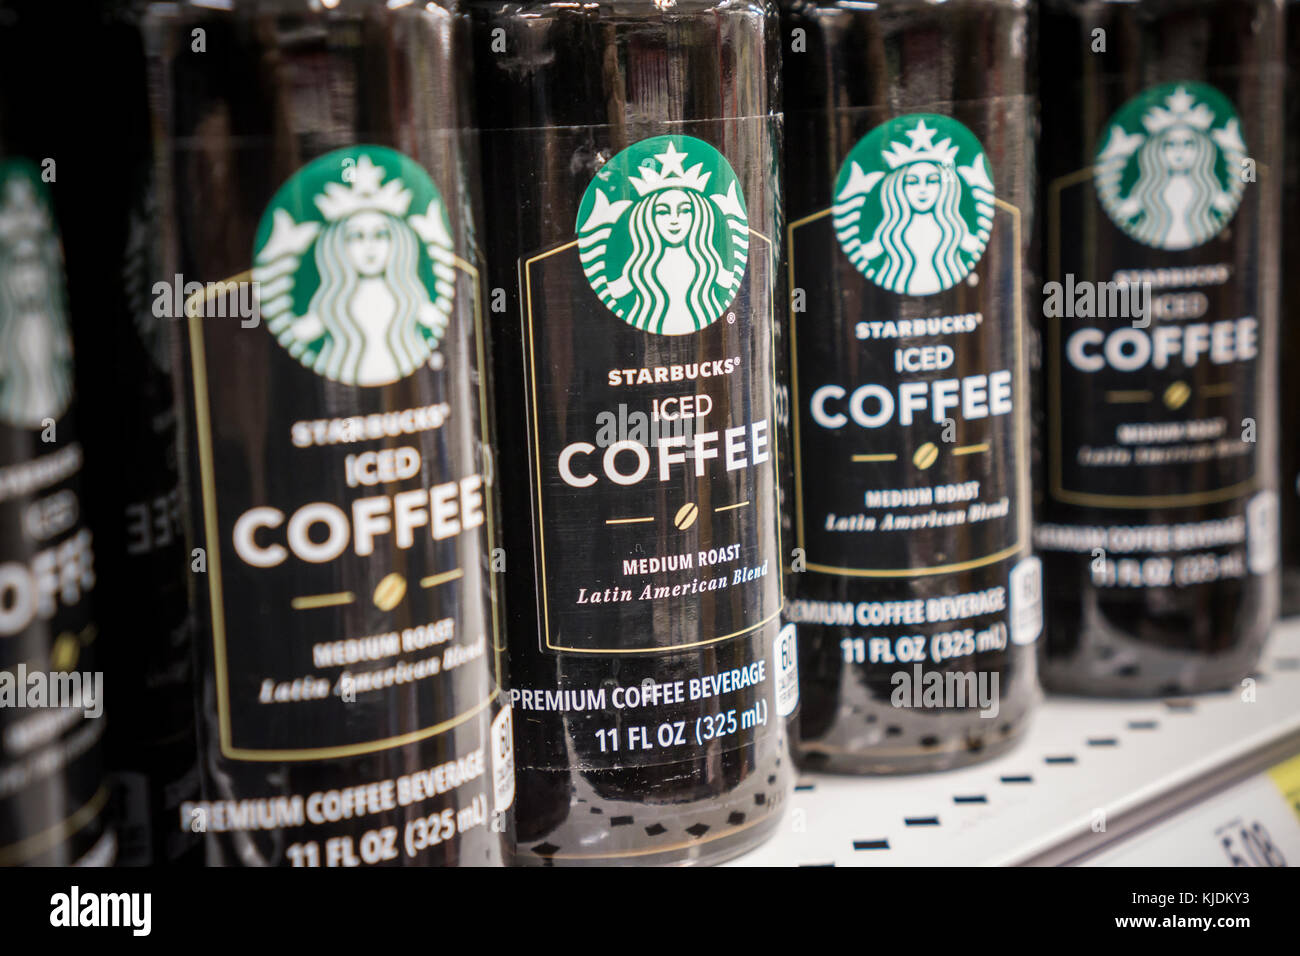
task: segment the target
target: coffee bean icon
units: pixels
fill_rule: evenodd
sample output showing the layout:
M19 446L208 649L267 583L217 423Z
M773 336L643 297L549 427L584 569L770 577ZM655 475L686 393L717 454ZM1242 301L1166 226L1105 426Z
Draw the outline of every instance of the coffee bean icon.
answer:
M373 600L376 606L382 610L389 611L396 607L404 598L406 590L406 580L401 574L394 572L384 577L374 591Z
M57 671L71 671L75 666L78 659L81 647L75 635L70 632L63 632L55 641L51 649L50 662L53 669Z
M692 503L687 503L680 508L676 513L674 520L674 524L678 529L683 530L687 529L695 523L698 517L699 510L696 504Z
M913 459L914 465L921 470L925 470L931 467L937 460L939 453L935 443L927 442L920 446L914 454Z
M1191 398L1191 389L1186 383L1179 381L1170 385L1166 390L1163 397L1164 402L1169 409L1176 410L1186 403Z

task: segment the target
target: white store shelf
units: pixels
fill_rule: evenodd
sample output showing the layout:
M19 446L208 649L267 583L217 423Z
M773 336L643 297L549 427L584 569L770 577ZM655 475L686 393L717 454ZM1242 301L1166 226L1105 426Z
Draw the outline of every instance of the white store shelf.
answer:
M1300 866L1300 821L1275 780L1265 773L1261 773L1208 798L1192 807L1152 826L1087 859L1085 865L1106 866L1149 866L1155 864L1174 866L1231 865L1233 860L1241 861L1239 865L1262 866Z
M1241 689L1173 701L1108 701L1047 697L1024 741L1013 751L984 764L942 773L896 777L809 776L803 779L780 831L766 844L734 861L732 865L998 865L1111 861L1161 863L1159 855L1142 857L1134 848L1170 840L1170 822L1184 817L1213 835L1216 825L1191 810L1211 806L1213 819L1226 826L1233 817L1232 792L1241 790L1257 808L1267 792L1256 775L1266 768L1300 752L1300 620L1292 619L1280 627L1264 651L1252 703L1243 702ZM1273 818L1276 838L1289 846L1300 837L1300 823L1277 794L1284 813ZM1199 856L1194 863L1227 862L1221 848L1208 839L1209 857ZM1104 812L1105 831L1093 829Z

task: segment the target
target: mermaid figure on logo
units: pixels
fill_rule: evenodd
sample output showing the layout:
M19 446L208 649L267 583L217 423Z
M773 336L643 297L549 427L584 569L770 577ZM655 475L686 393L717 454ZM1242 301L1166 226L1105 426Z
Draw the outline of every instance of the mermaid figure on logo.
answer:
M1240 178L1231 174L1247 153L1235 116L1216 130L1214 113L1181 85L1142 117L1143 132L1128 133L1119 123L1111 126L1106 144L1099 153L1096 176L1100 198L1109 215L1131 236L1146 245L1169 250L1181 250L1200 245L1219 233L1238 207L1243 187ZM1216 169L1221 153L1229 170L1227 189L1221 184ZM1124 196L1122 180L1134 165L1136 175Z
M36 188L25 169L11 175L0 165L0 419L17 427L39 428L46 419L57 419L67 407L72 395L72 349L68 331L61 254L48 212L36 194Z
M364 154L352 170L351 187L329 182L314 202L326 221L297 224L287 210L275 209L271 234L257 256L254 274L267 325L295 358L326 377L347 384L367 386L390 384L408 376L427 359L447 328L454 281L452 242L439 201L435 197L423 215L405 215L413 197L397 178L380 187L384 172ZM292 292L303 255L314 243L314 264L320 281L303 315L293 313ZM418 273L420 246L424 243L433 265L434 295Z
M627 179L640 198L612 202L597 187L593 209L581 227L580 254L589 279L605 305L634 327L657 334L680 335L694 332L713 323L731 302L743 274L748 245L746 213L738 201L734 181L726 194L706 196L705 189L713 172L703 172L703 162L686 169L682 165L687 156L670 141L664 153L656 154L660 169L648 162ZM606 264L614 247L626 256L618 273L605 283ZM726 225L719 235L719 219Z
M893 142L879 156L887 168L866 172L856 160L851 163L848 177L833 206L834 226L846 254L860 271L878 285L899 294L930 295L951 287L967 275L988 244L994 188L985 168L983 152L978 153L969 166L954 165L959 148L946 138L934 143L938 130L927 126L923 117L905 135L909 143ZM969 224L962 210L964 187L972 190L977 221Z

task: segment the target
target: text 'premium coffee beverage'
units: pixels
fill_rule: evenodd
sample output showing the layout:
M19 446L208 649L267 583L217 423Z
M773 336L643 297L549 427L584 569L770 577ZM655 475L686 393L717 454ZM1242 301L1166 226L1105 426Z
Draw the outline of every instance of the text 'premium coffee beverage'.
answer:
M1115 695L1178 694L1228 686L1250 673L1278 608L1277 389L1281 2L1146 0L1137 3L1049 0L1042 8L1042 187L1046 284L1043 297L1045 482L1035 541L1044 559L1048 606L1043 679L1051 690Z
M1034 644L1043 628L1039 565L1030 552L1028 341L1024 296L1032 278L1025 270L1032 223L1028 5L1010 0L893 0L876 4L798 2L784 7L786 106L791 149L786 157L793 364L791 386L796 453L793 503L798 554L787 617L797 626L803 694L802 753L808 768L861 772L910 772L958 765L1003 751L1021 735L1037 695Z
M775 15L770 5L691 2L475 5L477 89L484 132L486 218L493 306L508 571L506 581L519 790L518 863L709 862L733 855L771 832L793 781L786 725L798 702L793 637L780 629L782 558L776 485L782 435L775 388L780 247L778 55Z
M157 3L147 19L158 120L168 138L161 168L169 260L162 278L175 284L171 315L184 325L183 375L196 595L204 636L200 649L203 802L183 806L180 825L205 831L210 863L326 866L500 863L511 835L511 716L501 689L502 660L491 559L495 495L488 441L486 347L476 246L476 150L468 108L468 19L452 4L343 3L331 12L303 0L237 3L229 10Z

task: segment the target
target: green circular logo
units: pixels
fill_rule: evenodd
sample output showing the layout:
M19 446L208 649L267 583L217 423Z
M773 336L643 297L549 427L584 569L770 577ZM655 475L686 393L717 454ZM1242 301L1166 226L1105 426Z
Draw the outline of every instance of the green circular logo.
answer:
M580 260L588 282L604 304L617 316L638 329L665 335L688 334L713 324L730 306L744 276L748 253L748 222L744 196L736 176L726 159L712 145L688 135L664 135L640 141L618 153L600 169L584 194L576 222Z
M62 252L45 185L36 166L25 160L0 161L0 420L19 428L39 428L45 419L58 419L68 407L73 392L71 340L68 327Z
M1134 97L1115 113L1103 135L1094 166L1094 180L1101 204L1115 224L1139 243L1164 250L1181 250L1201 245L1221 232L1236 213L1245 187L1240 172L1247 148L1241 136L1238 116L1229 100L1213 87L1198 82L1177 82L1153 87Z
M964 278L981 258L987 246L992 226L994 189L983 147L971 131L952 117L926 113L904 115L881 124L859 141L848 154L836 180L832 222L842 249L856 268L876 285L898 294L925 296L946 290Z
M253 276L266 326L301 364L327 378L349 385L374 386L393 383L411 374L428 360L449 324L456 280L453 242L442 197L423 168L402 154L380 146L364 145L337 150L317 158L293 175L277 192L264 213L255 238Z

